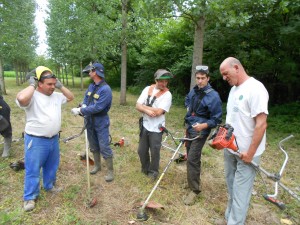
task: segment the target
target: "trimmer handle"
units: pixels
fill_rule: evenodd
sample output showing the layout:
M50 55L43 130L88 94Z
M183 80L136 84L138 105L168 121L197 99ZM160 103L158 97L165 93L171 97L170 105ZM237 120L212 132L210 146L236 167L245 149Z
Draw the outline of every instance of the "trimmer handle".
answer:
M274 204L282 210L284 210L286 207L284 203L279 201L280 200L278 200L274 198L269 196L270 195L264 194L263 196L265 199L266 200Z

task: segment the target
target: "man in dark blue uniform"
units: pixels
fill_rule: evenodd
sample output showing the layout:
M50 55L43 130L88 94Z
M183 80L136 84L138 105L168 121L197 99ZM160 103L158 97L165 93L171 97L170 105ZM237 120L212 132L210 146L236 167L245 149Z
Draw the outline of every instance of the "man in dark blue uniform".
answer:
M90 84L85 94L83 102L81 108L72 108L72 113L75 115L80 115L84 116L85 120L85 125L87 130L89 145L89 147L94 156L95 166L90 173L95 174L101 170L101 162L100 153L105 160L108 170L105 180L108 182L112 181L114 179L113 166L113 153L110 147L109 134L110 119L109 118L108 112L110 109L112 102L112 91L109 85L105 81L104 68L101 63L96 62L89 65L84 68L83 72L88 73L90 77L94 82Z
M218 93L213 89L209 83L208 66L202 65L196 67L195 77L196 81L196 85L188 94L185 101L185 105L188 111L185 117L185 121L187 129L187 134L190 139L199 135L202 137L187 143L187 179L190 192L183 202L187 205L193 205L196 199L197 195L201 192L200 185L201 159L202 149L211 130L213 128L222 122L222 103Z
M8 157L9 157L10 153L9 153L10 151L12 139L12 127L10 121L10 111L11 111L9 106L4 100L2 96L0 94L0 133L4 138L4 148L2 156L3 158Z

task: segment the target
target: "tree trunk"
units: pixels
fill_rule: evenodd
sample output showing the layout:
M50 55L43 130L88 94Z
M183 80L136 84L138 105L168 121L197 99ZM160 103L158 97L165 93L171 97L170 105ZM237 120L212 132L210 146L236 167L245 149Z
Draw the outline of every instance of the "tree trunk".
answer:
M4 77L3 63L2 65L3 61L1 57L0 60L0 95L4 95L8 94L6 92Z
M19 74L18 67L18 63L16 63L18 62L14 63L15 72L16 76L16 85L19 86L20 86Z
M72 75L71 73L72 79L72 87L74 88L75 87L74 74L74 65L72 65Z
M80 68L81 74L80 72L81 84L80 85L81 89L80 89L82 92L83 88L83 71L82 73L83 70L82 65L82 61L80 61Z
M127 8L128 0L122 0L122 43L121 42L122 47L121 66L121 82L120 101L120 105L126 105L126 92L127 72Z
M194 41L193 54L193 58L192 69L191 78L190 89L192 89L195 85L195 75L194 77L195 71L195 67L202 64L203 55L203 51L204 33L205 23L205 19L202 15L197 22L195 26Z
M66 85L69 86L68 81L68 76L67 69L67 65L65 63L64 67L65 65L65 73L66 81Z

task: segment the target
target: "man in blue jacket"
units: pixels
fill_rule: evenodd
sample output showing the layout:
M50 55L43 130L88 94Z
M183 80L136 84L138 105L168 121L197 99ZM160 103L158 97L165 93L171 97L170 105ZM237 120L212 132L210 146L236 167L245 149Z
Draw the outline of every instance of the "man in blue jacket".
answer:
M104 68L101 63L96 62L87 66L86 66L83 72L87 73L88 71L90 77L94 82L90 84L85 94L82 106L79 108L73 108L71 112L75 115L81 115L85 117L85 125L87 130L89 145L89 147L94 156L95 166L90 173L95 174L102 169L101 168L100 153L105 160L108 170L108 172L104 179L108 182L113 181L114 177L113 168L113 153L110 147L109 134L110 119L108 113L111 107L112 101L112 91L109 85L105 81Z
M187 136L190 138L200 135L202 137L187 143L187 181L190 192L184 200L185 205L193 205L198 195L201 191L200 186L201 158L202 149L211 130L213 128L222 122L222 103L218 93L213 89L209 83L208 66L202 65L198 65L195 74L196 83L195 87L190 91L185 100L185 105L188 111L185 117L185 122L187 129Z

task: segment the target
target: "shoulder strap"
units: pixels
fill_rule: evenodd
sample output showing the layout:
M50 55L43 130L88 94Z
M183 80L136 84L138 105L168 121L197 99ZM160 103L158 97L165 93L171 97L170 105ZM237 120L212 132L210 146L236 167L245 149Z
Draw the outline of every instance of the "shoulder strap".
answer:
M209 88L201 93L199 97L195 106L196 107L193 107L193 103L190 108L191 108L190 111L191 109L191 113L196 113L197 110L200 105L201 102L205 95L209 93L214 90L214 89L210 87L211 88Z
M107 84L105 81L95 87L93 91L89 97L88 100L87 105L89 105L92 100L92 99L94 95L98 90L99 88Z
M156 85L157 84L153 84L149 87L147 101L146 103L148 107L149 105L151 108L155 100L161 96L166 92L170 90L167 88L166 88L163 90L161 90L154 95L150 103L150 98L152 95L154 89Z

